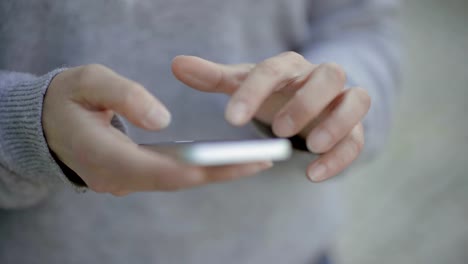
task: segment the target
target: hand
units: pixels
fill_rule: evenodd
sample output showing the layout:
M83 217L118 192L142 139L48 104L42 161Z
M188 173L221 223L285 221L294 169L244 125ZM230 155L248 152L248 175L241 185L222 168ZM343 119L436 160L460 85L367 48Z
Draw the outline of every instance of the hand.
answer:
M347 167L357 158L363 147L364 137L361 121L366 114L370 106L370 98L365 90L361 88L344 89L346 80L345 73L341 67L332 63L317 65L311 64L300 55L293 52L288 52L268 59L258 64L222 65L191 56L179 56L174 59L172 69L175 76L186 85L205 92L224 93L231 96L226 111L226 119L234 125L243 125L255 118L264 123L271 125L274 133L280 137L289 137L300 134L306 140L308 149L312 152L323 153L320 158L311 163L307 170L307 174L312 181L322 181L337 174Z
M234 179L256 173L271 166L271 162L215 167L201 167L181 164L166 156L141 148L109 123L115 112L123 116L136 125L145 129L158 130L168 126L171 116L164 106L140 85L117 74L111 70L101 65L88 65L67 70L57 75L52 81L45 96L43 110L43 128L49 147L58 157L63 162L77 173L91 189L97 192L107 192L116 195L123 195L137 191L174 190L214 182Z

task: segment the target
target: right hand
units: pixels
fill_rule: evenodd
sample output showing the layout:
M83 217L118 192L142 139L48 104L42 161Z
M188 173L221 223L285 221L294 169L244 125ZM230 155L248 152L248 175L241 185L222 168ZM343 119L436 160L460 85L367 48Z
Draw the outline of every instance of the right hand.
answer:
M182 164L167 156L144 149L133 142L124 134L112 126L110 122L115 113L122 115L135 125L148 130L159 130L165 128L170 122L170 114L163 105L139 84L123 77L102 65L87 65L66 70L57 75L50 84L44 99L42 122L45 136L50 148L60 160L77 173L92 190L103 193L109 193L120 196L139 191L170 191L215 182L235 179L254 174L271 167L271 162L261 162L248 164L211 167L204 167Z

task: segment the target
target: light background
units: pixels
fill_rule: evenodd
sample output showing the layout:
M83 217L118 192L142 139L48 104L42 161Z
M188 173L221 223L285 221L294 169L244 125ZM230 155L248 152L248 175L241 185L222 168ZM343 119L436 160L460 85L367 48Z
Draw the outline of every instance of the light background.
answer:
M405 78L393 132L386 152L368 168L358 170L345 180L345 197L350 218L343 228L338 247L340 263L348 264L387 263L464 264L468 263L468 58L468 0L411 0L406 2L403 12L404 43L406 48L405 63Z

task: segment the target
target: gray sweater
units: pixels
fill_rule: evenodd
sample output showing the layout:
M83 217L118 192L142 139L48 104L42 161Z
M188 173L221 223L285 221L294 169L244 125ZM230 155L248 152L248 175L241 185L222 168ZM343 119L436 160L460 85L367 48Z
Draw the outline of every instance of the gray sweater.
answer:
M63 68L92 63L101 63L141 83L165 103L173 114L173 122L169 128L159 133L151 133L129 126L129 136L138 143L188 139L227 139L260 137L251 125L241 128L230 127L222 117L227 98L220 95L199 93L183 86L172 77L170 70L171 59L178 54L196 55L223 63L256 62L286 50L297 50L312 62L334 61L344 66L351 82L368 89L373 101L371 110L365 121L366 147L364 155L372 156L382 145L389 128L391 110L398 80L399 64L396 24L398 0L213 0L61 0L0 0L0 209L0 259L0 263L286 263L297 264L310 263L318 253L330 245L340 217L338 181L312 185L304 176L305 167L311 158L310 154L297 152L292 160L275 166L272 170L254 177L227 183L211 185L174 193L153 193L135 194L122 198L88 192L84 194L76 193L51 155L42 131L41 120L43 96L51 79ZM115 126L123 126L116 119Z

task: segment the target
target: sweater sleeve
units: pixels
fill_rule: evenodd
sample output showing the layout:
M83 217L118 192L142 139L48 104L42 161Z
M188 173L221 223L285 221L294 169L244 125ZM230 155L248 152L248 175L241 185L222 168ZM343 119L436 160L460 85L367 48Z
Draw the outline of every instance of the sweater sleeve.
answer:
M335 62L343 66L347 74L349 86L359 86L367 90L372 100L372 105L368 114L364 121L366 137L366 142L362 157L369 158L378 152L385 142L390 128L392 112L400 78L400 56L398 24L398 11L400 4L398 0L332 0L328 1L311 1L309 12L310 25L309 29L310 37L300 48L300 52L312 63Z
M54 187L64 183L78 191L82 191L86 189L76 185L67 178L51 154L43 132L42 123L42 109L44 96L50 82L62 69L58 69L41 76L35 76L30 74L4 71L0 71L0 208L12 208L25 207L36 203L47 196ZM123 131L125 126L115 117L112 124Z

